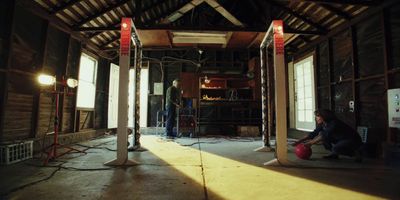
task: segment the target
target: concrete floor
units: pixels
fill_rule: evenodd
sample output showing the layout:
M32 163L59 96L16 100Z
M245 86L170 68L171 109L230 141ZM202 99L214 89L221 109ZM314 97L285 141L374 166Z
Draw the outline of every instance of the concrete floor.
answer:
M367 160L362 164L354 163L352 159L344 158L336 162L329 162L319 159L325 152L317 147L313 148L313 159L309 161L298 161L291 152L289 158L300 167L266 167L261 164L274 158L274 153L255 152L251 151L260 146L261 141L252 139L224 138L188 138L178 139L174 142L166 141L155 136L146 135L141 138L142 144L149 151L129 153L129 157L140 162L138 166L111 168L102 164L116 157L114 150L116 145L114 136L89 141L80 144L97 147L87 150L88 155L70 154L46 167L41 167L41 160L31 160L13 165L0 167L0 199L131 199L231 199L367 199L400 199L400 171L383 166L377 161Z

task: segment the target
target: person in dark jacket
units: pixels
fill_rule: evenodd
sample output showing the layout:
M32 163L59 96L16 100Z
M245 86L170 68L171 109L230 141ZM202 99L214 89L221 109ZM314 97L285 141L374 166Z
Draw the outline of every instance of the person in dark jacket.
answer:
M180 107L180 97L181 93L180 86L180 81L179 79L175 79L172 86L167 89L166 96L166 109L167 113L166 128L166 135L167 139L173 139L177 136L173 133L173 128L176 122L175 117L176 119L176 109Z
M311 146L318 143L322 143L327 150L332 152L328 155L322 158L329 159L338 159L339 155L343 155L347 156L356 157L356 161L361 162L362 158L360 150L362 143L360 135L351 127L342 121L336 118L332 111L323 109L325 110L315 110L315 114L317 125L316 129L303 138L292 144L295 146L298 144L303 143L307 146Z

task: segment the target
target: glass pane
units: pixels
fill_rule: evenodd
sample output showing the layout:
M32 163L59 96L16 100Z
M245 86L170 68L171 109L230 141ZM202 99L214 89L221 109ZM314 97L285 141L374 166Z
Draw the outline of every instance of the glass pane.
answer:
M305 102L303 100L299 100L298 103L298 110L302 110L305 109L305 104L304 106Z
M296 71L298 71L296 73L298 78L299 77L303 76L303 65L299 64L301 65L297 65L296 67Z
M82 108L94 108L95 92L95 87L93 84L82 81L79 83L77 95L77 107Z
M298 101L300 101L304 99L305 97L304 92L304 88L298 88L298 92L297 95Z
M95 61L92 60L85 56L82 56L81 59L80 70L79 74L79 78L80 80L84 80L88 82L94 82L95 62Z
M299 110L298 113L298 121L300 122L304 122L305 120L305 112L303 110Z
M312 106L312 98L306 98L305 101L305 109L312 110L313 109Z
M311 73L311 63L308 61L303 64L304 68L304 75L310 75Z
M311 85L312 81L311 79L311 75L308 74L304 76L304 85L307 86Z
M297 87L303 87L304 83L304 78L302 77L298 77L297 80Z
M306 120L304 121L311 122L314 120L313 111L311 110L306 110L305 112L305 116Z
M310 85L308 86L307 86L304 88L305 98L311 98L313 96L312 91L312 89Z
M77 107L82 108L94 108L94 104L96 88L95 84L96 80L96 72L97 64L96 60L93 59L82 53L80 61L79 76L78 88L77 97Z

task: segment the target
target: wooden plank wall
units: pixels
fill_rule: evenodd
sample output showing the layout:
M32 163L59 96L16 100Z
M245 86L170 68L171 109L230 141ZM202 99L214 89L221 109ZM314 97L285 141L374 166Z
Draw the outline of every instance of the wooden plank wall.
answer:
M3 27L8 27L11 44L9 53L2 54L1 56L6 58L7 63L0 63L0 77L3 82L1 88L2 100L0 105L1 119L0 142L4 142L39 137L43 136L45 133L53 131L54 122L55 100L54 95L49 93L52 89L41 86L37 83L37 76L39 73L56 74L59 81L62 76L74 78L78 78L79 62L82 47L79 41L73 39L67 34L54 27L47 21L17 5L14 11L14 19L6 23L14 22L7 26L2 23ZM79 124L75 124L75 104L76 94L70 95L60 95L60 131L65 134L73 132ZM85 128L106 128L105 118L108 109L104 106L107 101L104 97L108 87L108 82L103 80L98 82L97 88L103 95L99 96L101 103L96 105L97 110L91 112L91 120L95 116L95 112L99 109L99 114L96 121L92 120ZM103 63L101 69L101 79L108 77L109 63L106 59L99 58L99 63ZM7 36L2 29L1 41ZM82 116L79 119L84 120L86 116ZM8 45L0 43L4 47ZM85 115L85 111L80 114ZM11 8L15 5L11 4Z
M303 51L295 56L295 61L299 60L305 55L317 52L316 75L316 83L317 102L318 108L330 109L334 111L338 117L353 127L364 126L368 128L368 143L379 153L379 145L383 142L399 142L399 130L389 129L387 115L387 89L400 87L400 29L398 28L400 24L400 19L398 13L400 10L400 5L398 4L389 8L382 8L382 10L354 24L350 24L341 30L333 30L337 33L330 36L318 43L310 51ZM353 113L349 108L349 101L355 101L355 110ZM309 50L310 46L304 48Z

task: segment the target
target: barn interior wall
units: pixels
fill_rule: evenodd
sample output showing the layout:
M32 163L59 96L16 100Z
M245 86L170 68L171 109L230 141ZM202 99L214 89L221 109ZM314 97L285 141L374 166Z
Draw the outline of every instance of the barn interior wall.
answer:
M55 106L55 96L49 92L50 88L43 87L38 84L36 78L39 73L56 75L59 81L63 77L78 79L80 54L83 49L81 42L73 38L68 34L56 28L52 24L11 1L1 6L9 12L1 12L0 24L2 28L0 32L0 70L0 75L2 83L1 90L2 98L1 111L0 142L37 138L41 138L47 133L53 131ZM106 128L107 94L108 88L109 61L98 56L98 65L95 107L94 111L87 111L77 112L75 107L76 95L60 95L59 131L66 134L79 131L83 128L94 129L101 129ZM76 113L87 113L92 121L86 125L76 120ZM2 19L14 19L7 21Z
M387 111L387 90L393 88L399 88L400 68L400 59L399 55L400 37L399 29L400 25L400 5L399 4L389 8L385 8L381 11L355 24L349 26L340 31L336 34L312 46L311 50L294 55L296 61L305 54L316 53L317 60L316 67L316 95L317 107L320 109L331 109L339 118L355 128L360 127L368 127L368 136L367 145L371 154L379 154L382 143L398 143L400 134L399 129L393 129L388 127ZM354 101L356 110L352 111L349 106L349 101Z
M144 50L144 60L149 62L149 67L150 71L149 78L149 91L150 89L148 107L148 127L156 127L156 116L158 111L163 109L164 96L162 95L154 95L154 83L163 82L164 86L164 94L167 88L172 85L172 81L177 78L179 78L182 72L202 74L227 74L231 73L236 74L243 74L247 72L248 59L259 56L259 51L256 49L227 49L205 48L201 48L197 49L159 50ZM200 62L200 68L195 64ZM161 69L160 60L163 64ZM201 49L202 53L199 53L199 49Z

